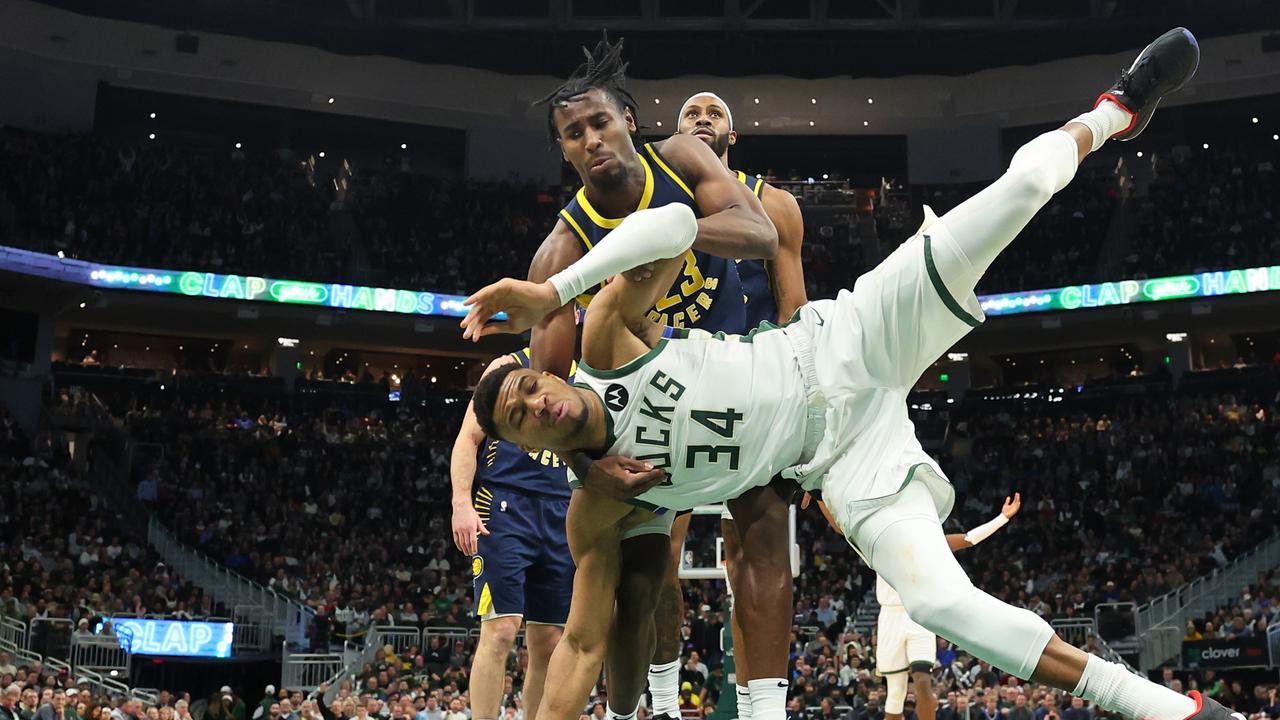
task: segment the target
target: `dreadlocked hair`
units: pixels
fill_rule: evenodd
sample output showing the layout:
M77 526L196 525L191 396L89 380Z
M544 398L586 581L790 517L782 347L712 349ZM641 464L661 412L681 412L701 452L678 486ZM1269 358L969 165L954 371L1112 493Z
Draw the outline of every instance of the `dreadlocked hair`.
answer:
M627 63L620 58L624 40L620 39L615 43L609 43L607 34L593 49L581 48L587 61L577 67L567 80L548 95L536 101L535 105L548 104L547 127L550 142L554 144L559 138L559 132L555 125L554 114L557 108L566 107L571 100L593 89L603 90L623 111L629 110L638 125L637 102L625 88Z

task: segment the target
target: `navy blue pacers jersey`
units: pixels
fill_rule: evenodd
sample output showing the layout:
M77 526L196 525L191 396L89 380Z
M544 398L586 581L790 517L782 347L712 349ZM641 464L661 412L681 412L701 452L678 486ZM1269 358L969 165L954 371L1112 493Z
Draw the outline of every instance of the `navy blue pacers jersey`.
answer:
M770 262L763 259L738 260L737 266L745 300L746 324L749 329L765 321L772 323L778 322L778 313ZM735 174L739 181L745 184L758 198L762 198L765 182L762 178L750 176L738 170Z
M566 467L557 455L547 450L529 454L509 442L488 438L479 450L474 505L489 534L477 537L477 554L472 560L476 614L482 621L496 617L521 616L528 621L547 624L565 624L572 592L574 565L568 548L565 523L571 489L568 485ZM529 348L512 355L524 367L530 367ZM572 384L576 363L569 377Z
M736 262L690 249L686 254L684 267L666 296L656 303L648 315L655 322L672 327L705 329L711 332L743 333L747 327L742 287ZM701 218L701 214L689 185L665 160L653 144L645 144L637 151L645 173L644 190L637 210L677 203L687 204ZM586 252L622 222L621 218L605 218L590 205L583 188L559 213L560 220L568 226ZM585 308L602 286L597 286L578 296L578 302Z

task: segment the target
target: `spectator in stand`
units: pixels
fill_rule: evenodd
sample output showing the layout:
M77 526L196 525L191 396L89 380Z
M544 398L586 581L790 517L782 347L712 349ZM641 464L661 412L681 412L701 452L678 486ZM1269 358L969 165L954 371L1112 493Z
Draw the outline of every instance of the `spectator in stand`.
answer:
M20 720L18 704L22 691L19 685L14 682L0 689L0 720ZM0 673L6 675L12 675L13 671L8 673Z

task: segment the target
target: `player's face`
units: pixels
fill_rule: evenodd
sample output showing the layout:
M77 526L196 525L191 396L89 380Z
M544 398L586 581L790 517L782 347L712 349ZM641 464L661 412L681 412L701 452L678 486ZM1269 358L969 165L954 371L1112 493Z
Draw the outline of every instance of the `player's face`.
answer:
M588 418L588 408L583 396L558 376L522 368L510 373L505 379L499 391L494 411L494 422L502 437L529 450L542 449L571 449L579 446L574 441L586 425Z
M593 89L555 110L555 118L563 158L574 167L584 184L606 191L622 187L627 179L628 166L636 152L631 136L637 127L631 113L620 108L604 91Z
M718 157L724 156L729 146L736 143L736 133L730 129L727 113L715 98L705 95L694 96L686 106L680 119L678 131L683 134L689 134L700 139L711 147Z

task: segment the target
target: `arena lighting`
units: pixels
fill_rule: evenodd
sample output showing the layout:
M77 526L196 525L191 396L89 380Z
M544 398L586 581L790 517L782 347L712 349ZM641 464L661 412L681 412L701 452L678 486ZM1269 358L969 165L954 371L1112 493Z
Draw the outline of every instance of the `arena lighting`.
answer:
M658 127L662 127L662 121L656 121L657 128Z
M1184 342L1188 334L1185 332L1177 332L1175 333L1166 333L1166 339L1172 343Z
M234 627L233 622L217 623L194 621L173 621L127 618L112 618L112 623L132 654L144 655L230 658Z
M969 357L969 353L957 352L947 353L948 360L954 362L960 362L967 361Z
M299 340L297 338L279 337L277 339L278 344L282 347L290 348L295 347L299 344Z

